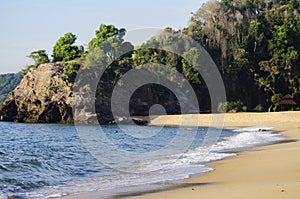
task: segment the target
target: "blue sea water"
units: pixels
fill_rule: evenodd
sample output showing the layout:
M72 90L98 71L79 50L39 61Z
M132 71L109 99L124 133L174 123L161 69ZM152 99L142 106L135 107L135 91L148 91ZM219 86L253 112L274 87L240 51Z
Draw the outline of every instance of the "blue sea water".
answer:
M231 151L254 146L273 143L283 139L280 135L271 133L270 129L263 127L259 127L243 129L223 129L218 141L210 146L201 146L207 133L208 128L197 128L193 142L180 154L175 150L174 154L162 153L151 159L140 159L134 163L134 169L149 168L147 172L126 172L126 168L118 169L114 166L126 161L126 157L116 159L112 158L110 164L101 162L101 158L94 157L89 148L84 143L75 126L71 125L37 124L0 123L0 199L10 196L25 198L54 198L81 192L112 190L132 186L137 186L152 183L163 183L167 181L184 179L194 174L206 172L212 170L205 163L231 157L237 155ZM174 127L122 126L121 130L118 126L111 125L101 127L111 143L121 149L127 151L145 153L164 149L177 134L178 128ZM149 132L160 131L155 135L141 138L126 134L125 132ZM114 156L112 151L103 147L100 151L109 158ZM94 126L80 126L90 133L100 127ZM193 128L184 128L184 132L189 133ZM257 132L262 128L268 130L263 132ZM132 166L127 171L132 171Z

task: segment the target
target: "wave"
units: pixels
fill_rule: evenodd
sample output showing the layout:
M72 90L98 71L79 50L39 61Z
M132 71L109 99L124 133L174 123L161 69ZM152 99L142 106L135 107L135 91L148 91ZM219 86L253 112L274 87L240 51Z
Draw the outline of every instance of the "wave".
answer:
M112 193L122 188L137 186L144 186L157 183L164 184L188 178L196 174L200 174L212 171L213 169L206 165L207 163L224 159L236 156L238 151L242 151L249 148L257 146L270 144L278 142L286 138L278 134L274 134L271 127L261 126L251 127L246 128L232 129L230 136L221 137L218 143L208 147L200 146L190 149L184 153L165 156L163 155L153 160L142 160L134 165L137 170L141 168L147 168L148 166L150 172L138 173L127 173L114 170L110 170L103 175L91 177L82 178L65 182L64 184L55 186L50 186L34 191L22 194L19 196L26 198L59 198L66 195L94 191L109 191ZM156 168L162 168L157 171Z

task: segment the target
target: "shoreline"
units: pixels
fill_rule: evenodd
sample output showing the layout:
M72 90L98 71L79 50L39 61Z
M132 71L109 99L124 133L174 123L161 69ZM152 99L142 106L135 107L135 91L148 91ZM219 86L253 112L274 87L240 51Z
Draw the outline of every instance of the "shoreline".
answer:
M129 194L117 194L116 197L151 199L170 198L180 199L181 198L199 198L203 197L208 198L235 198L253 198L253 193L257 193L257 198L296 198L300 197L300 190L296 188L300 187L300 159L298 158L300 153L300 136L300 112L280 112L278 113L236 113L224 114L224 128L235 128L255 126L263 126L274 127L273 131L279 133L287 138L287 140L277 143L262 146L252 147L245 151L238 152L237 156L209 163L206 164L215 170L209 172L191 176L191 177L182 181L172 188L155 189L148 191L144 191L126 192ZM151 118L151 125L156 126L160 126L163 124L167 126L178 126L181 117L185 117L188 121L191 121L190 126L210 126L213 115L209 114L203 114L199 115L178 115L160 116ZM101 192L96 191L77 195L70 195L66 197L71 199L76 198L98 198L102 195ZM201 122L195 121L195 117ZM292 155L286 152L292 152ZM292 168L288 167L292 165Z
M250 150L238 152L238 156L214 162L211 166L214 170L210 172L184 180L185 183L210 183L206 186L199 186L195 188L180 189L141 196L137 198L147 199L174 198L174 199L187 198L208 198L213 199L222 198L246 198L253 198L253 193L258 198L300 198L300 141L300 112L280 112L278 113L234 113L226 114L224 121L224 127L228 128L233 127L265 126L274 127L274 131L279 133L288 139L285 141L268 145L255 147ZM153 125L156 125L163 121L168 125L173 121L175 123L179 121L179 116L160 116L153 119ZM211 119L211 115L202 115L202 124L208 124ZM193 117L191 114L182 117Z

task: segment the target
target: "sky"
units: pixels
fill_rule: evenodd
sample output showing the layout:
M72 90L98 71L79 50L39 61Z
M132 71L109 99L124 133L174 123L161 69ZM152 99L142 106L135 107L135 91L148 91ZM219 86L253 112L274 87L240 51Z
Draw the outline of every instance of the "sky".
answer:
M43 0L0 0L0 73L6 73L17 72L29 65L33 63L31 59L26 57L30 52L41 49L45 49L50 57L53 46L60 36L68 32L71 32L78 36L77 43L81 45L86 44L94 37L96 28L97 30L100 24L112 24L119 28L125 28L129 32L137 29L148 28L160 28L171 27L175 29L181 29L187 26L192 13L198 10L206 0L107 0L51 0L47 1Z

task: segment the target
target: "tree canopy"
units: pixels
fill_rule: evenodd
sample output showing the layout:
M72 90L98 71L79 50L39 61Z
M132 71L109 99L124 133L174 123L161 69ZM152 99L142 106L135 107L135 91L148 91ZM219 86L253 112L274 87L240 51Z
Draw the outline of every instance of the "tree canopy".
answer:
M62 61L69 61L79 57L84 51L83 47L75 45L75 42L77 38L77 36L72 33L66 33L64 36L60 37L58 41L56 43L53 48L52 56L53 58L53 62Z
M108 40L108 39L115 38L118 43L122 43L124 41L123 38L125 36L126 30L123 28L119 29L117 28L113 25L109 25L101 24L99 27L99 29L95 31L95 33L96 37L91 40L88 45L89 49L89 51L91 51L102 43Z
M206 3L195 13L191 19L191 24L183 31L187 34L202 44L210 53L213 57L222 73L226 87L229 100L240 100L249 106L253 107L260 103L266 108L272 105L277 108L278 96L287 94L288 93L294 96L299 100L300 89L300 61L299 57L300 47L300 2L296 0L288 0L280 1L272 0L268 1L264 0L223 0L221 1L211 0Z
M47 54L45 50L39 50L31 52L29 56L28 57L33 59L35 61L35 65L41 65L39 64L49 63L50 60L49 59Z
M82 57L86 58L83 64L87 69L102 66L107 66L106 70L103 75L101 90L109 92L122 74L133 68L149 63L169 66L173 69L183 74L193 87L205 111L209 109L209 94L200 73L195 69L201 56L199 51L188 43L180 43L180 35L186 35L192 38L204 47L210 54L217 65L225 84L228 102L220 105L220 109L224 110L224 106L235 107L234 110L278 110L280 99L286 94L291 94L296 101L300 102L300 0L294 0L209 0L192 15L189 26L181 30L174 30L168 27L159 35L150 39L140 46L135 47L123 39L127 31L123 28L118 28L113 25L101 24L95 32L95 36L88 44L88 51L84 52L83 47L75 44L77 36L72 33L68 33L58 39L53 48L52 56L53 62L62 61L70 61ZM44 50L33 51L29 56L38 64L49 62L48 56ZM63 71L68 80L73 81L80 65L73 65ZM174 50L177 54L162 48L175 43L179 45ZM159 75L171 75L162 73ZM80 59L79 64L84 60Z

